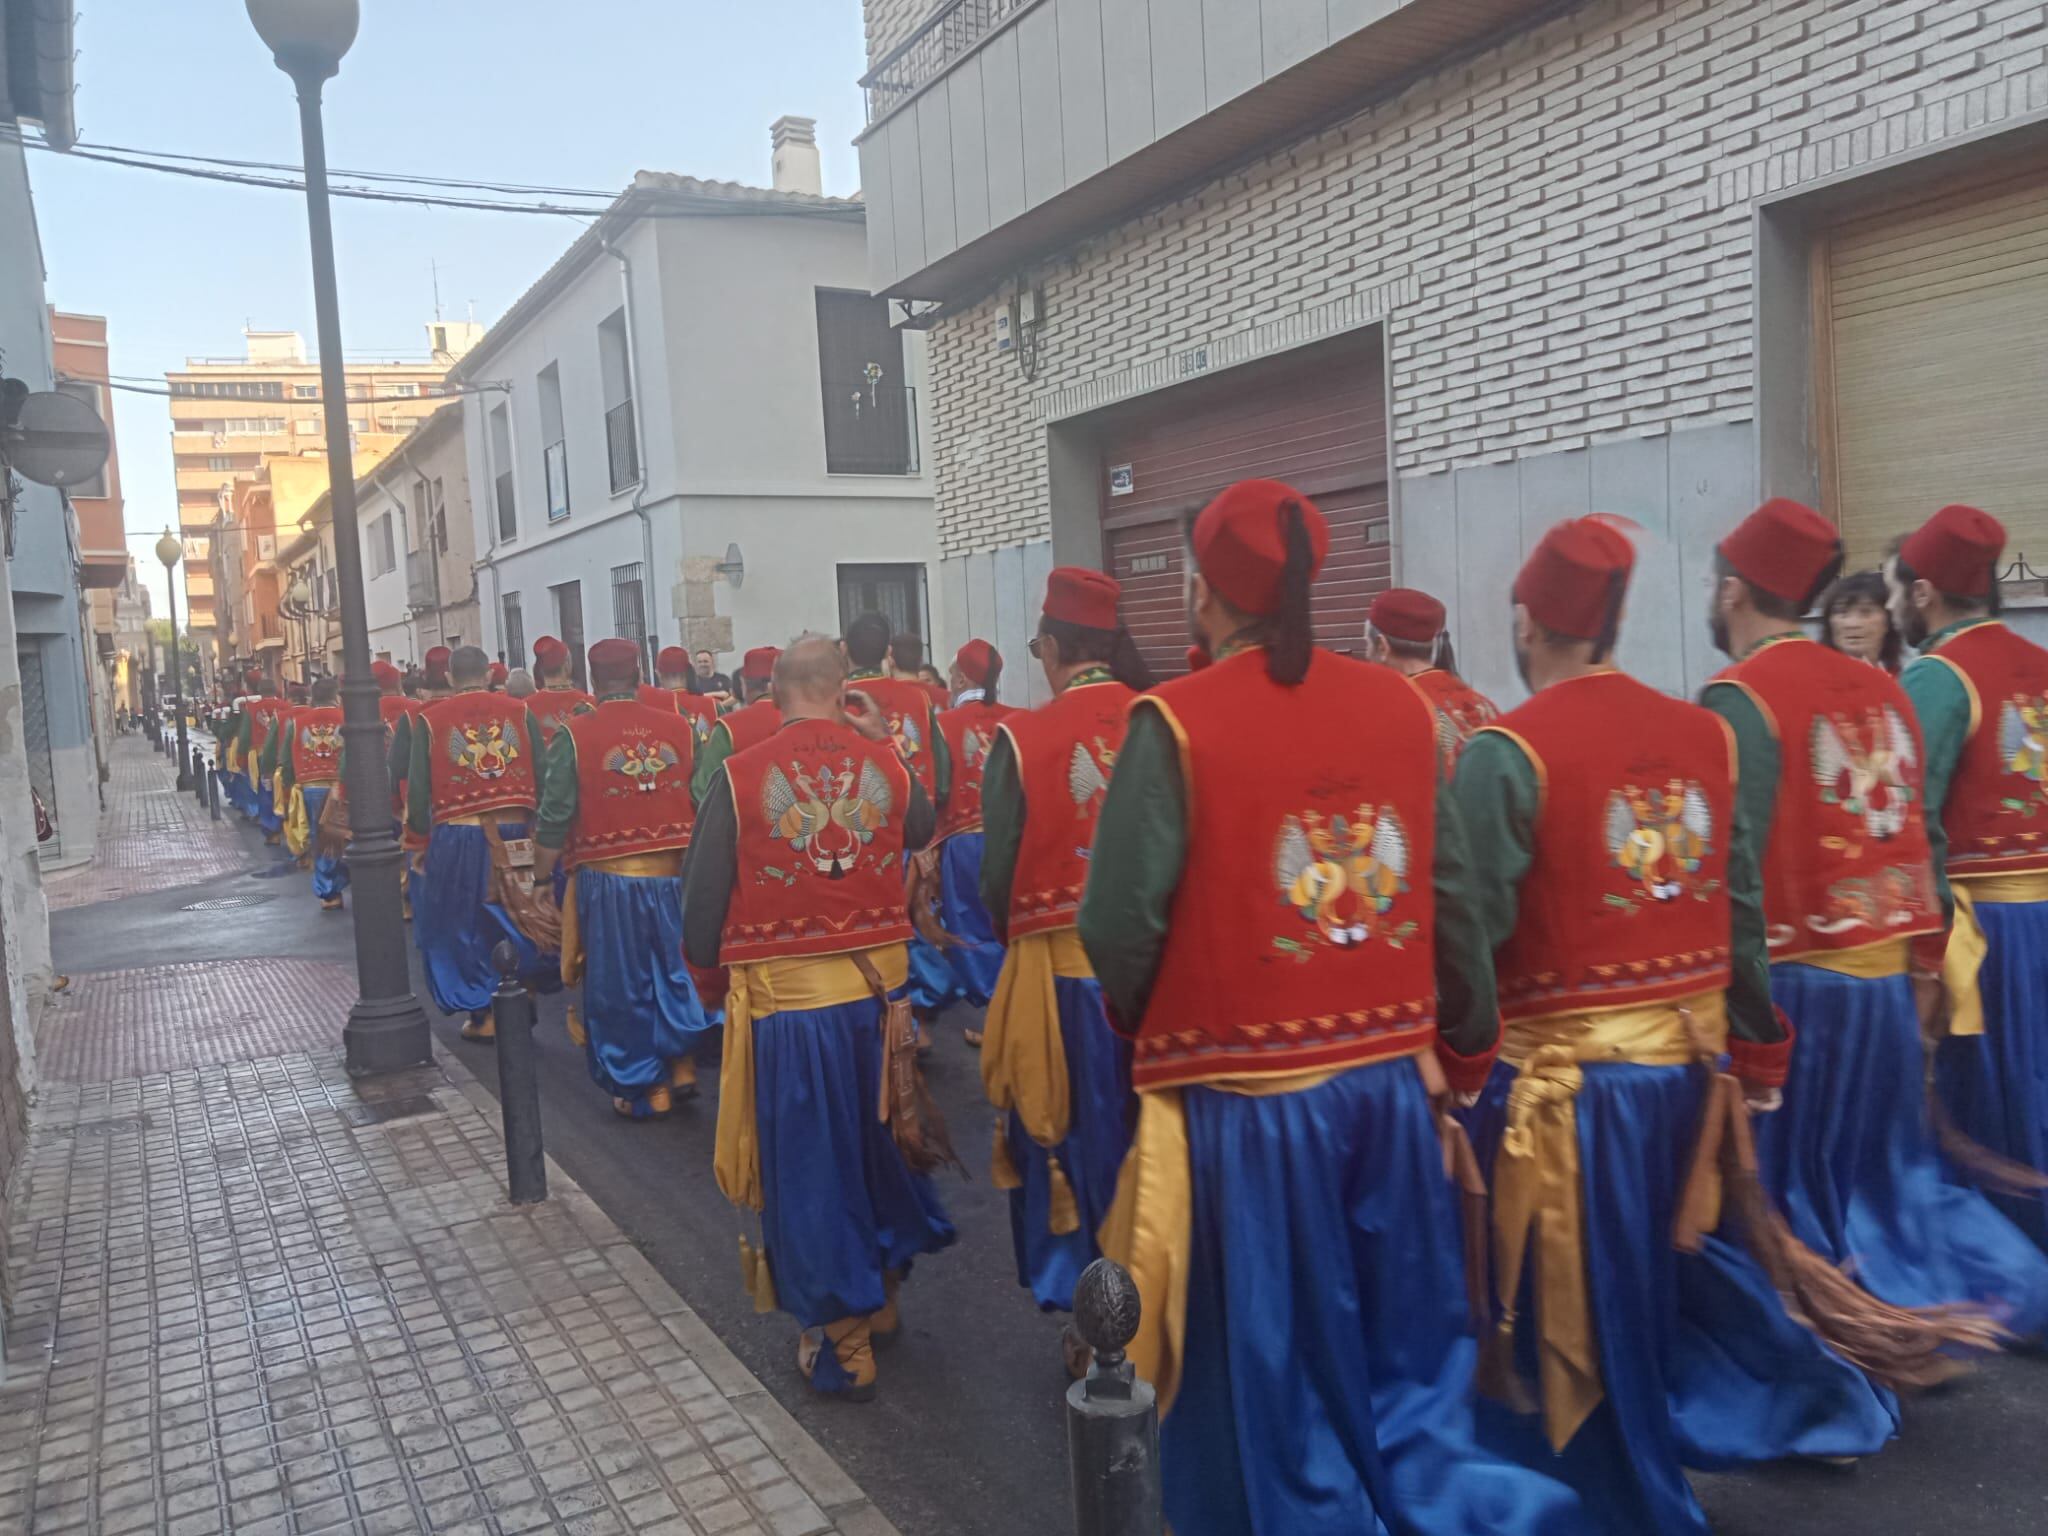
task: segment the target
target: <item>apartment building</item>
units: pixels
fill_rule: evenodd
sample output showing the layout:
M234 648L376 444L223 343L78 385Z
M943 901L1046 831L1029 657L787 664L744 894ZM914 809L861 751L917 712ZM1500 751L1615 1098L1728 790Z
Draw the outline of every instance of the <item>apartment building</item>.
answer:
M240 583L215 557L215 539L232 530L233 482L275 459L317 458L324 474L325 429L318 363L308 357L303 339L295 332L249 330L242 357L192 357L183 370L167 373L180 527L186 546L184 575L192 628L210 678L223 660L252 650L252 639L236 629L236 606L222 588ZM351 432L359 441L368 436L401 437L446 402L436 394L450 367L481 331L469 322L436 322L427 327L428 350L422 359L348 361L346 372Z
M550 632L571 643L580 672L586 644L607 634L634 638L649 652L677 642L724 657L813 628L835 633L851 614L875 607L902 629L931 637L934 535L926 457L928 414L923 337L894 327L887 304L869 295L861 202L823 196L813 122L785 117L771 128L773 185L766 189L645 171L494 326L449 376L470 391L463 400L484 644L514 666L530 662L532 640Z
M109 442L108 461L91 481L66 491L77 521L79 578L87 609L83 640L88 656L92 727L101 764L113 730L113 713L121 677L117 631L116 593L130 573L115 421L110 390L107 322L104 316L63 313L52 307L49 314L58 389L88 403L105 424Z
M2048 12L2039 3L1857 0L1328 0L868 0L868 124L860 142L873 290L917 309L929 335L943 610L1015 647L1034 572L1054 559L1112 570L1154 665L1180 669L1181 518L1233 477L1267 473L1297 482L1331 513L1334 544L1319 598L1324 641L1351 649L1372 592L1400 579L1443 596L1466 670L1506 702L1521 697L1508 642L1508 582L1533 540L1556 518L1597 508L1637 519L1646 545L1621 660L1660 687L1690 691L1716 667L1703 611L1711 544L1764 495L1799 496L1840 522L1856 566L1874 565L1889 537L1953 499L1984 505L2011 528L2009 590L2023 628L2048 628L2048 437L2038 427L2048 330Z

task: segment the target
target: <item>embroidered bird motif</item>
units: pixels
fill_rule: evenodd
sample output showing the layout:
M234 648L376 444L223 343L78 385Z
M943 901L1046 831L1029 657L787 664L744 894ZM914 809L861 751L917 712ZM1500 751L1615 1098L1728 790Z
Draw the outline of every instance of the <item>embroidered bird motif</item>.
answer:
M602 764L605 770L625 776L638 792L654 792L659 786L660 774L680 766L680 756L669 743L656 740L639 740L613 745L605 754Z
M476 724L462 724L449 736L447 750L451 763L486 780L502 778L521 753L513 732L508 732L504 721L493 719Z
M306 727L303 736L303 744L307 752L317 757L333 757L338 755L341 747L341 739L339 727L323 723Z
M1911 729L1895 709L1887 705L1871 710L1861 728L1846 719L1815 716L1810 733L1811 773L1824 803L1840 806L1849 815L1862 818L1867 836L1881 842L1902 831L1913 794L1913 776L1917 766L1917 749Z
M984 764L992 744L992 738L983 734L979 729L973 726L963 728L961 753L963 769L969 773L977 772Z
M1068 787L1078 813L1085 813L1094 805L1098 797L1106 794L1116 754L1098 735L1092 751L1087 743L1076 740L1069 760Z
M1319 812L1284 817L1275 844L1274 878L1283 900L1335 947L1343 948L1363 944L1373 936L1376 920L1386 914L1405 885L1410 850L1404 827L1393 807L1360 805L1349 819L1339 815L1325 820Z
M2000 721L2000 749L2008 772L2024 776L2038 784L2048 780L2048 701L2017 696L2002 705Z
M1687 877L1698 870L1711 846L1712 811L1699 784L1675 779L1648 791L1632 786L1608 793L1605 816L1606 845L1613 861L1639 884L1643 893L1655 901L1673 901L1684 892Z
M849 757L838 771L824 766L808 777L795 762L787 776L780 766L770 766L763 788L763 809L773 835L810 859L814 867L829 878L844 878L895 809L889 780L873 759L862 759L857 770Z

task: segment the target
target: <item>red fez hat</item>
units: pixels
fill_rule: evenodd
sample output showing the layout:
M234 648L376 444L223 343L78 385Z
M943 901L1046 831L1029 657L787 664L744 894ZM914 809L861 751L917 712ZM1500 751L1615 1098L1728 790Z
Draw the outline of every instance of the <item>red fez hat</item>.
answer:
M1253 615L1270 615L1281 607L1283 570L1286 556L1285 509L1298 507L1311 548L1311 576L1320 569L1329 549L1328 521L1308 498L1282 482L1253 478L1228 487L1202 510L1195 524L1192 542L1197 565L1209 585L1240 611Z
M1814 509L1788 498L1772 498L1743 520L1716 548L1731 569L1757 589L1782 600L1802 604L1808 602L1838 561L1843 547L1836 527Z
M1435 641L1444 628L1446 613L1444 605L1432 596L1417 589L1393 588L1381 594L1370 607L1369 620L1374 629L1389 639L1418 644L1429 644Z
M994 647L984 640L975 638L963 645L956 654L954 665L974 686L985 686L993 669L1001 665L1001 657Z
M1535 621L1554 633L1578 639L1593 640L1607 639L1633 566L1634 548L1628 537L1609 519L1598 514L1566 520L1550 527L1522 567L1512 589L1513 600L1526 608Z
M691 663L688 650L680 646L670 646L660 649L656 659L657 675L675 676L684 674L690 671Z
M424 668L429 677L441 680L446 679L452 656L452 650L446 646L436 646L427 651L424 660Z
M488 668L487 681L490 686L496 686L504 684L510 675L505 664L501 662L492 662Z
M387 693L395 691L402 684L403 674L399 668L387 661L374 662L371 669L372 677L380 689Z
M1043 612L1046 618L1096 630L1115 630L1119 623L1117 611L1121 588L1117 580L1102 572L1084 567L1057 567L1050 572Z
M622 678L637 674L640 651L638 645L630 639L615 637L603 639L591 645L588 654L589 665L593 676L605 678Z
M748 680L765 681L772 677L774 667L781 654L780 648L771 647L758 647L748 650L743 657L740 672L741 677Z
M543 635L533 643L533 653L536 665L545 670L553 671L569 659L569 648L564 642L550 635Z
M1897 558L1915 577L1926 579L1938 592L1964 598L1987 598L1992 590L1993 568L2002 555L2007 530L1996 518L1974 507L1952 504L1939 510L1903 543Z

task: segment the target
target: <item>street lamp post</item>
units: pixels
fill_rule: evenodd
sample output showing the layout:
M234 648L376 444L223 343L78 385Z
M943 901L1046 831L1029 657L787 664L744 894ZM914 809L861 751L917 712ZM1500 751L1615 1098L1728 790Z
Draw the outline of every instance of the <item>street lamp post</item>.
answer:
M170 627L171 679L178 701L175 711L178 773L175 786L180 790L189 790L194 786L190 771L190 756L187 735L185 690L182 674L182 659L178 635L175 569L183 553L181 541L167 528L155 547L158 558L166 568Z
M386 744L370 657L334 257L320 93L357 36L359 0L245 0L250 21L297 88L303 145L321 380L343 638L342 699L345 787L352 812L352 840L348 856L360 995L343 1030L347 1068L356 1075L395 1071L431 1061L431 1036L425 1012L412 990L399 892L402 853L387 814Z

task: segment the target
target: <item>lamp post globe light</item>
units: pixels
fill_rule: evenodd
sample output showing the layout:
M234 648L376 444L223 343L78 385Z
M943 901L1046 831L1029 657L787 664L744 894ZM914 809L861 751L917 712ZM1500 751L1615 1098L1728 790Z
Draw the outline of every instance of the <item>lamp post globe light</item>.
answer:
M412 990L399 890L402 854L390 820L373 809L389 803L385 738L370 661L360 542L339 318L321 93L355 38L360 16L358 0L245 0L255 30L297 87L307 196L322 397L343 643L341 691L346 795L355 812L349 856L359 993L344 1030L346 1065L356 1075L400 1070L431 1061L431 1036L425 1012Z
M192 786L186 717L187 704L179 637L175 569L184 552L181 541L167 528L155 546L157 556L166 569L170 627L171 681L177 700L175 716L178 773L175 786L180 790L190 790Z

